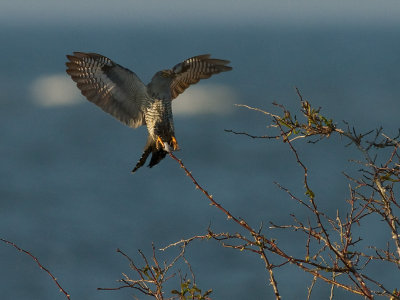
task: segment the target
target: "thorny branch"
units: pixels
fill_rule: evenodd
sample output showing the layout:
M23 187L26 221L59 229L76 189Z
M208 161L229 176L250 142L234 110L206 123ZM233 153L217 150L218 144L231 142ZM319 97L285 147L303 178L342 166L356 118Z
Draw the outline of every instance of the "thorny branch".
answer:
M63 288L62 287L56 278L47 268L42 265L36 256L35 256L30 252L21 248L13 242L0 238L0 241L4 242L4 243L9 245L13 247L19 251L24 253L31 257L37 264L39 268L43 270L50 276L57 286L61 292L65 295L67 299L70 299L70 296L68 292Z

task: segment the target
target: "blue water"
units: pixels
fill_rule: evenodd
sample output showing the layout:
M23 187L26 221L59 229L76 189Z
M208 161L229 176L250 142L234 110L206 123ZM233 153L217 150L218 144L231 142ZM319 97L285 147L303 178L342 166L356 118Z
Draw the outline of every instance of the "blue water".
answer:
M238 229L219 211L209 205L207 200L192 184L175 162L168 158L152 169L142 168L133 176L130 171L140 156L146 139L146 128L135 130L125 127L90 103L82 101L81 105L46 108L34 105L28 86L39 76L64 72L65 54L75 51L94 51L108 56L136 72L146 83L158 69L172 66L183 58L210 51L214 56L231 60L234 71L212 78L212 82L228 85L234 89L242 103L273 111L272 101L276 101L294 109L299 106L294 87L299 87L305 97L340 124L344 119L364 131L383 125L387 134L394 135L399 125L400 97L399 80L400 29L371 26L349 28L339 27L261 27L173 28L156 29L105 27L5 27L1 28L0 97L0 236L12 241L36 255L54 274L73 299L130 299L133 290L109 292L97 291L96 287L114 287L122 272L130 273L127 261L114 250L119 247L138 261L137 248L150 255L152 241L159 248L179 239L205 233L209 223L215 231L234 232ZM175 118L176 133L182 150L177 153L201 184L232 213L245 219L254 227L270 221L281 224L291 222L290 212L305 218L308 214L272 183L276 180L302 196L302 173L287 145L271 140L255 140L226 133L224 128L260 134L267 134L265 119L262 114L236 108L233 114ZM213 241L194 242L188 249L187 256L197 276L198 285L205 290L212 287L214 299L267 299L273 296L262 262L257 256L222 248ZM336 136L315 145L297 142L299 153L310 170L310 179L322 207L334 215L337 209L345 212L349 186L340 172L351 169L348 160L361 157L352 147L345 148L346 141ZM0 283L1 299L64 299L48 275L36 266L32 259L10 247L0 245ZM290 266L286 266L276 273L282 295L288 299L305 298L312 278ZM279 245L300 255L304 253L303 236L266 230L271 237L280 238ZM380 235L381 226L367 226L369 237L383 243L390 237ZM394 288L397 279L375 267L390 291ZM329 287L319 282L314 291L315 298L327 298ZM337 290L337 299L352 299L350 294Z

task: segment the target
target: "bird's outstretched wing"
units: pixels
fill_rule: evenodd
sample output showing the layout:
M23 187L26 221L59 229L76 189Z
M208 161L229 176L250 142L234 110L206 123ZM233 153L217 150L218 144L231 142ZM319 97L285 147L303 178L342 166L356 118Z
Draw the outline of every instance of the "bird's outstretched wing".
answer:
M82 94L90 101L94 103L106 112L112 115L122 122L131 127L137 127L145 124L144 112L147 99L146 87L135 73L115 63L107 57L98 54L92 53L74 52L74 55L66 55L69 61L66 63L67 69L66 71L76 83Z
M153 86L158 82L160 82L160 76L169 79L169 89L171 99L174 99L192 84L196 84L199 80L208 78L215 74L232 70L232 67L226 65L231 61L218 59L210 58L210 53L189 58L176 65L171 69L158 72L153 78L151 86L153 91L157 91L157 88Z
M171 70L174 75L173 79L170 86L172 99L176 98L179 94L183 93L185 89L191 85L197 83L201 79L205 79L210 77L213 75L218 73L232 70L231 66L225 66L231 62L227 60L216 59L210 58L210 54L206 54L189 58L178 64L174 66Z

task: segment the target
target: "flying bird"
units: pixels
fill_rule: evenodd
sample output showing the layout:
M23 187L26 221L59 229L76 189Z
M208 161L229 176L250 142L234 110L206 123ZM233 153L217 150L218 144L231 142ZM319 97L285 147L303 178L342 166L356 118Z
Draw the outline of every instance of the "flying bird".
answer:
M157 72L146 86L135 73L104 56L94 53L74 52L73 55L67 55L68 61L66 71L76 83L82 94L90 101L128 126L135 128L146 124L148 131L148 138L142 155L132 172L134 172L144 165L149 155L152 154L149 167L156 165L165 157L167 153L179 149L177 141L175 137L171 101L184 92L189 86L218 73L232 70L232 67L226 65L231 61L211 58L209 54L200 55L189 58L169 69Z

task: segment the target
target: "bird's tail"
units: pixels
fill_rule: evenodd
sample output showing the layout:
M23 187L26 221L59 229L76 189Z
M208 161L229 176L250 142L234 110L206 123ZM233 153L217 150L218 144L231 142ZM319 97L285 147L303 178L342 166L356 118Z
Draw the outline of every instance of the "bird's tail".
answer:
M136 172L138 169L144 165L151 152L152 156L149 165L148 165L150 168L154 166L159 163L162 159L164 159L167 153L167 152L162 149L157 149L156 142L151 136L149 136L145 147L142 155L135 167L132 171L132 173Z

